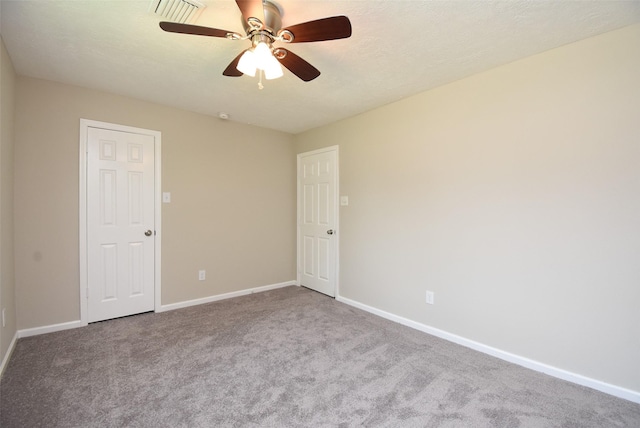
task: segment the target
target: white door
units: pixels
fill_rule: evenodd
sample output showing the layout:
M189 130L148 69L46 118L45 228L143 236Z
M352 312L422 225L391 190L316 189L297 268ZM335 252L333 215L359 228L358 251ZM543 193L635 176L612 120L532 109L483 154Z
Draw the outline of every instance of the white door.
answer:
M305 153L298 155L298 280L301 285L333 297L336 293L337 271L337 182L338 175L337 164L337 146L328 149Z
M154 241L155 237L154 194L154 136L90 127L87 131L87 274L88 323L154 310Z

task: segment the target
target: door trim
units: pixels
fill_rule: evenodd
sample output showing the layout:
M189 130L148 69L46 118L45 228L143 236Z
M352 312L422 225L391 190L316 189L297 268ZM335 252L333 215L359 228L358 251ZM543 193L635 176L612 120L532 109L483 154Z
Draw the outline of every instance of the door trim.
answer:
M155 183L154 196L154 205L155 239L154 250L155 254L154 267L154 310L158 311L161 306L161 240L162 236L161 229L161 188L161 132L157 131L97 121L85 119L80 119L79 164L79 272L80 324L85 327L88 323L88 303L87 298L88 276L87 229L87 198L86 194L87 188L87 140L89 128L97 128L152 136L154 140L154 179Z
M339 201L340 197L339 152L339 146L336 145L297 154L296 185L296 205L297 209L296 216L296 281L298 286L301 286L301 270L302 262L300 240L300 220L301 216L300 179L300 173L301 157L330 152L335 152L336 166L335 164L336 178L336 188L334 204L335 228L338 232L334 235L336 240L335 273L335 289L334 298L338 299L340 287L339 285L340 271L340 229L339 214L340 210Z

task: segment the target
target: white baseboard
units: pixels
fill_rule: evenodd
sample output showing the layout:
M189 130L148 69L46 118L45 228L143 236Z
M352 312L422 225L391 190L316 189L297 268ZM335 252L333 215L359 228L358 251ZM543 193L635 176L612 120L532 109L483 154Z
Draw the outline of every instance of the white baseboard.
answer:
M5 355L0 363L0 378L1 378L13 352L18 338L18 333L17 331L14 335Z
M85 323L83 323L79 320L73 321L51 325L27 329L18 330L17 334L18 338L22 338L32 336L49 333L82 327L88 325Z
M418 322L375 308L341 296L336 296L336 300L381 317L415 329L449 341L533 370L567 381L584 386L621 398L640 404L640 392L610 384L561 369L489 346Z
M198 299L166 305L156 308L155 312L162 312L187 307L240 296L284 287L293 285L297 285L296 281L288 281L286 282L257 287L229 293ZM87 326L87 324L78 320L58 324L19 330L16 333L12 346L14 346L16 339L70 329ZM3 365L5 360L9 361L7 357L4 358Z
M162 305L156 312L161 312L173 310L217 301L241 296L271 290L288 286L297 285L295 280L279 283L263 286L232 292L186 301L166 305Z

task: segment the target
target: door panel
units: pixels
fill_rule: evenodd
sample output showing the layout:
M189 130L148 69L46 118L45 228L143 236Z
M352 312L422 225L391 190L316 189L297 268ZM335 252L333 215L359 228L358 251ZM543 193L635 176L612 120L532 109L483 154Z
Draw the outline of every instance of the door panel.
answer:
M153 136L89 127L87 137L87 267L88 321L92 322L154 310L154 240L155 220L154 140ZM153 231L149 236L144 235L147 230Z
M337 224L337 150L325 151L299 155L298 176L298 238L298 267L300 284L307 287L331 296L335 296L337 279L337 237L335 233Z
M102 301L117 300L117 246L114 244L104 244L99 247L101 247L101 258L102 276L99 280L101 294L100 297Z

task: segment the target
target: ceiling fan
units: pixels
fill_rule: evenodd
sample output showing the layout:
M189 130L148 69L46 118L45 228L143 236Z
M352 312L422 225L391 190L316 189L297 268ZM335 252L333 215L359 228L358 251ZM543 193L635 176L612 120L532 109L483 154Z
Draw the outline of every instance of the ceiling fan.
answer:
M282 9L276 4L267 0L235 0L242 14L243 25L246 35L220 29L172 22L161 22L159 27L168 32L226 38L232 40L251 40L252 46L239 54L224 71L222 75L236 77L246 74L253 77L258 70L267 80L283 76L281 64L306 83L320 76L320 71L302 58L285 48L272 46L276 42L297 43L323 41L347 38L352 34L351 24L347 16L334 16L302 23L282 28ZM261 82L258 87L262 88Z

